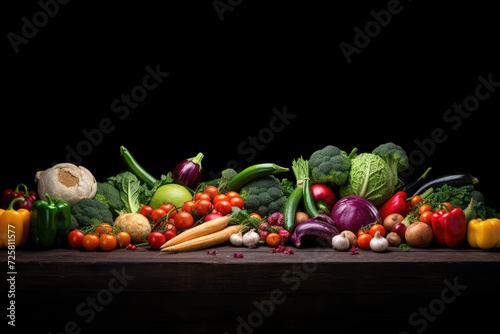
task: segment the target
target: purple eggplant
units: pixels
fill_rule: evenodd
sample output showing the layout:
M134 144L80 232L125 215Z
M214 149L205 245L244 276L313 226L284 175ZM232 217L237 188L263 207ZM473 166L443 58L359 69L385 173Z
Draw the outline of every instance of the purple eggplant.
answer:
M332 238L340 233L330 216L324 214L320 214L301 223L296 226L289 240L298 248L302 247L305 241L314 242L321 245L325 245L327 247L331 247Z
M201 182L202 178L202 167L201 162L204 156L201 152L194 157L186 159L177 165L172 173L172 175L174 182L185 186L191 188L195 188Z

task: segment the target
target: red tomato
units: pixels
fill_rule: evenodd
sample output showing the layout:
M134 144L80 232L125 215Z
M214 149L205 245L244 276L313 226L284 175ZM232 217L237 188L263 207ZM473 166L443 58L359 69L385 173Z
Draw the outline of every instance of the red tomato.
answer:
M232 207L231 203L227 200L220 200L215 203L215 209L220 212L224 216L230 213L232 209Z
M175 206L171 203L165 203L161 205L160 204L159 209L163 209L167 214L169 214L168 218L173 218L178 211L173 209L175 209Z
M131 241L131 237L129 233L125 231L121 231L116 234L118 241L119 248L120 247L126 247Z
M185 212L192 214L196 207L196 203L195 200L189 200L185 202L184 202L182 206L182 211Z
M165 236L166 241L170 240L171 239L177 235L177 234L174 230L170 229L171 230L167 230L163 233Z
M194 219L191 213L183 211L177 214L174 218L174 223L176 227L180 230L182 230L190 228L194 225Z
M238 197L239 199L240 195L238 192L234 191L228 191L226 194L227 198L229 199L237 197Z
M166 235L163 233L159 232L155 231L157 232L151 232L148 236L148 245L153 249L160 249L160 248L166 241Z
M219 193L219 191L217 187L212 185L208 185L203 192L209 195L212 201Z
M214 207L211 201L206 199L201 199L196 201L195 210L194 212L199 216L203 216L209 213L213 208Z
M154 208L148 205L145 205L141 207L139 212L143 215L147 217L150 217L152 212L153 212Z
M280 244L281 240L281 239L278 233L272 232L266 235L266 242L269 246L274 247L278 246Z
M357 241L358 245L361 249L370 250L370 241L371 241L373 237L371 234L367 233L363 233L359 235L358 236Z
M96 250L98 247L99 249L99 243L100 238L97 235L90 233L87 234L86 233L82 240L82 245L84 249L91 251Z
M379 231L381 236L384 237L386 233L385 227L381 224L377 223L378 224L372 224L368 231L369 234L373 237L377 231Z
M166 214L165 210L161 209L162 208L157 208L152 212L151 217L153 221L156 221L161 218L165 216L166 216Z
M108 233L104 233L106 234L102 234L99 238L99 248L105 251L110 251L114 250L117 246L118 244L118 240L116 236L112 234Z
M426 211L422 213L421 213L419 217L419 220L431 226L432 225L431 220L431 216L432 218L433 212L431 211Z
M68 242L70 246L71 247L77 249L81 248L83 245L82 240L85 235L81 230L75 229L74 228L68 235Z
M233 197L229 199L229 203L230 202L232 206L235 206L241 209L245 208L244 207L244 200L242 198L238 197Z
M220 195L215 196L212 201L213 204L215 205L218 201L223 200L224 200L228 201L229 199L227 195L223 194L218 194Z
M101 223L95 227L94 232L95 233L99 235L101 235L105 233L109 233L112 232L113 228L109 223Z

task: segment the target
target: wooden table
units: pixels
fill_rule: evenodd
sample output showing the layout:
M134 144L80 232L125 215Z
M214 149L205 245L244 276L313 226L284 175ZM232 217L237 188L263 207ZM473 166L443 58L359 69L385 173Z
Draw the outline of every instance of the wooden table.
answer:
M272 253L271 248L263 246L253 249L229 246L222 246L210 249L186 253L169 254L147 248L140 248L134 251L123 249L108 252L61 249L46 250L16 249L14 270L7 269L7 250L3 248L0 262L7 278L12 277L16 284L6 286L15 289L15 298L4 298L3 311L9 301L15 301L16 330L32 325L46 333L101 333L105 328L122 333L202 333L284 333L302 330L317 331L324 327L329 332L363 332L380 329L385 333L436 333L472 326L476 333L490 326L497 326L500 317L500 250L491 250L434 248L402 250L393 247L386 253L358 250L358 254L313 246L300 249L292 248L294 254ZM243 258L234 258L234 252L242 252Z

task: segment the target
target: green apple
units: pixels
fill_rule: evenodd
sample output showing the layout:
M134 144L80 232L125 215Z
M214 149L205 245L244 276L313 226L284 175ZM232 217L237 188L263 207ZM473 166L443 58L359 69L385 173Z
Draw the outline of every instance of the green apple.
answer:
M161 205L165 203L170 203L177 207L181 207L185 202L193 199L192 193L185 187L181 185L173 183L169 183L171 184L166 184L159 187L154 194L151 199L149 205L156 209Z

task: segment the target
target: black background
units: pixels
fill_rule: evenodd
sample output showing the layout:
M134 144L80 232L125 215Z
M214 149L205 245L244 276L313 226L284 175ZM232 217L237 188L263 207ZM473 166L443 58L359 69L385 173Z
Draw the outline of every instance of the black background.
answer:
M383 28L376 21L373 13L381 14L393 1L347 2L286 2L234 1L224 9L216 9L213 1L163 3L150 1L108 4L74 1L58 6L57 13L40 24L37 34L19 45L16 54L8 34L22 35L23 17L31 22L43 8L35 1L24 1L21 5L5 4L2 11L4 68L2 72L3 88L1 189L11 188L22 182L33 188L35 172L67 160L67 147L75 149L87 139L83 133L98 128L101 119L110 118L115 128L84 153L78 163L88 168L99 181L116 174L125 168L119 154L120 145L127 147L142 165L157 177L172 170L177 162L204 152L203 166L206 180L230 165L238 169L260 162L273 162L285 166L301 155L307 157L314 151L331 143L347 151L357 146L359 152L370 151L379 144L390 141L400 144L414 159L407 179L418 177L428 166L433 168L431 177L456 172L468 172L479 178L478 190L483 191L489 204L500 209L496 171L498 88L455 127L443 118L446 110L474 96L479 76L500 82L498 42L499 23L492 5L475 2L452 2L438 5L430 1L401 1L397 12ZM170 74L122 120L111 108L112 102L142 84L148 66ZM350 64L342 52L341 43L355 44L356 27L362 30L376 26L368 44L352 55ZM268 132L275 110L285 110L295 118L278 131ZM268 134L259 140L260 148L253 157L239 148L248 137ZM442 128L447 139L440 143L432 140L432 130ZM423 155L417 141L433 142L431 150Z

